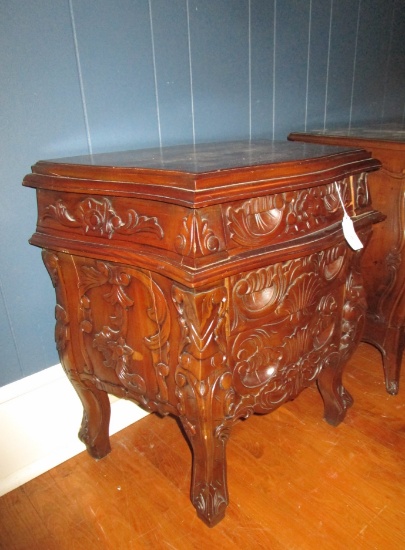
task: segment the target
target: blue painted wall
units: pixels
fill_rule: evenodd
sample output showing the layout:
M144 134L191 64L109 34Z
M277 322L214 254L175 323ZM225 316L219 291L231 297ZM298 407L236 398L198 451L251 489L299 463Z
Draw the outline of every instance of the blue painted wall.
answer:
M20 185L31 164L40 159L111 150L248 137L285 139L289 131L405 118L405 0L36 0L0 0L0 359L0 386L58 363L53 341L54 297L52 286L40 259L40 251L26 242L36 226L35 192Z

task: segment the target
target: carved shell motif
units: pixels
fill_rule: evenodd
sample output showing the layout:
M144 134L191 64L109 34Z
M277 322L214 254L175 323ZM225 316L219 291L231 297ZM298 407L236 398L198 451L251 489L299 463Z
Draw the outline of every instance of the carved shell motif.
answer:
M335 335L341 331L350 319L344 318L342 327L340 309L342 293L348 275L347 270L349 257L346 245L341 244L299 259L280 263L235 277L231 281L233 292L233 314L231 332L236 337L232 344L233 384L237 396L234 407L235 417L246 416L254 412L268 412L288 400L293 398L317 376L328 357L338 351ZM353 335L349 328L346 332L348 340Z
M322 290L334 280L341 275L347 253L346 245L339 245L307 257L276 264L232 278L233 314L232 331L239 329L245 323L256 319L273 318L278 321L298 311L303 311L315 303Z
M245 202L240 207L229 207L227 211L227 220L231 238L238 244L244 247L261 246L271 243L279 237L287 235L298 235L309 230L317 230L328 225L340 208L340 204L334 184L328 184L314 188L282 193L251 199ZM346 203L348 198L348 180L343 180L340 184L341 192Z

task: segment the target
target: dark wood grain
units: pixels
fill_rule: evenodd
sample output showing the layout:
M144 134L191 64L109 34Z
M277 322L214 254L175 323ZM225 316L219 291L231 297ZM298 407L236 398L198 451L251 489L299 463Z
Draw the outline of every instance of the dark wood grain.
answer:
M268 192L274 187L279 191L312 187L323 181L378 167L379 163L371 159L369 154L359 148L336 148L332 151L329 147L298 143L275 142L263 140L256 142L231 142L117 152L37 162L32 168L33 173L25 177L24 185L44 189L88 194L90 187L93 194L144 198L157 200L194 207L202 207L227 201L256 197ZM305 176L311 171L311 179Z

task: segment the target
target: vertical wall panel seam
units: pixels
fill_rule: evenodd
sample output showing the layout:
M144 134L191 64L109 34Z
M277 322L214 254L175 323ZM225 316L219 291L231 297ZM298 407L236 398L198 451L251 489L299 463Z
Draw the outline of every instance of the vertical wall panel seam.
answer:
M78 42L75 21L73 6L73 0L69 0L70 15L72 30L75 52L76 62L78 74L82 106L84 118L86 133L87 142L88 146L89 154L92 155L92 145L90 131L84 87L81 65Z
M252 55L251 40L251 0L248 0L248 85L249 89L248 93L249 95L248 99L249 119L249 139L252 140L252 80L251 59Z
M158 132L159 142L159 146L162 147L161 124L160 119L159 96L158 91L157 70L156 66L155 45L154 41L153 20L151 0L148 0L149 8L150 29L151 37L152 53L153 71L154 77L155 97L157 118Z
M327 108L328 97L329 75L330 62L331 42L332 31L333 9L333 0L331 0L330 7L330 11L329 32L328 43L327 66L326 76L325 89L325 93L324 116L324 125L323 129L326 130Z
M403 90L402 93L403 93L403 97L404 103L402 115L402 128L404 128L405 124L405 90ZM396 3L397 0L394 0L394 5L395 7ZM398 0L398 2L401 1L399 0Z
M17 343L17 339L15 334L11 317L10 313L8 309L6 301L4 295L2 281L0 277L0 296L3 303L6 314L7 320L10 330L12 338L13 344L16 354L17 360L19 367L21 377L25 376L24 375L21 358L19 352Z
M272 91L273 95L272 112L272 135L273 141L275 138L275 112L276 90L276 42L277 22L276 18L277 12L277 0L274 0L274 8L273 31L273 87Z
M312 14L312 0L310 0L309 10L308 33L308 39L307 60L307 64L306 87L306 93L305 108L304 131L308 130L307 129L308 104L309 86L309 82L310 60L310 56L311 36Z
M358 41L360 22L361 4L361 0L359 0L358 8L357 21L356 33L354 53L353 60L353 67L352 80L351 95L349 115L349 123L348 128L351 129L352 119L353 105L354 95L355 83L356 71L357 57Z
M195 119L194 104L193 81L192 61L191 44L190 20L189 7L189 0L186 0L187 23L188 41L188 48L189 66L190 84L191 104L192 124L192 128L193 144L195 145L196 141L195 132Z
M402 126L404 129L405 123L405 102L404 100L404 105L402 117Z
M382 102L381 115L380 119L382 123L385 115L385 107L388 79L389 69L391 56L392 46L393 30L394 26L395 14L396 0L393 0L392 5L392 12L390 29L389 42L386 62L385 64L384 87L383 98Z

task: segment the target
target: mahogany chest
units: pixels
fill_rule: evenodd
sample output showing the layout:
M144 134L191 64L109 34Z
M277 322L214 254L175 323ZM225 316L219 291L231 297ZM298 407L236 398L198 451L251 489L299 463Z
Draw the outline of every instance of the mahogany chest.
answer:
M386 388L390 394L397 394L399 388L400 372L403 352L405 345L405 258L404 254L405 238L405 131L402 124L386 124L384 125L370 125L358 128L301 134L295 133L290 135L289 139L315 143L355 147L360 147L367 150L382 163L382 169L369 175L369 184L373 205L386 216L385 221L376 227L371 241L364 254L362 262L368 306L365 329L363 339L377 347L382 354Z
M92 456L100 458L109 453L109 393L135 401L149 411L178 416L194 452L191 499L200 518L211 527L223 518L228 501L225 448L235 422L254 413L267 413L294 398L308 385L317 383L324 402L324 417L332 426L341 422L352 399L342 384L342 369L362 336L366 307L360 270L361 251L351 250L342 233L343 203L363 244L367 245L373 223L382 218L371 206L367 183L368 173L379 168L379 163L363 150L299 143L258 141L219 143L122 152L37 162L23 184L37 189L38 223L30 242L42 248L43 259L56 291L56 343L64 369L83 403L84 413L79 435Z

